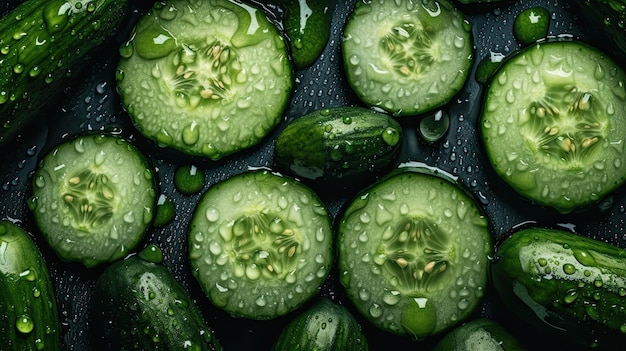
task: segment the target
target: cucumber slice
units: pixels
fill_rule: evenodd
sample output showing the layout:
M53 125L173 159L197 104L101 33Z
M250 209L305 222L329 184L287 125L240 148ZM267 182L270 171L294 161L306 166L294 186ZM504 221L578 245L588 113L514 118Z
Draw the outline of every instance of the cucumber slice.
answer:
M74 262L81 262L88 267L114 261L128 255L142 239L154 216L157 190L153 170L139 150L120 136L99 133L80 136L59 145L43 157L36 170L33 180L33 192L29 205L37 225L45 238L61 259Z
M555 41L535 44L505 61L493 78L486 93L486 99L480 122L482 138L489 160L497 174L518 193L535 203L553 208L562 213L567 213L596 203L622 184L626 178L626 154L624 148L626 133L626 75L620 66L595 48L576 41Z
M203 195L192 218L188 235L190 244L189 256L194 275L213 304L234 315L254 319L271 319L290 312L302 304L315 294L329 273L333 260L333 236L331 220L325 206L311 189L292 179L264 170L255 170L236 175L209 188Z
M345 24L342 44L344 65L349 84L361 100L371 106L377 106L398 116L421 114L443 105L461 90L468 76L474 59L471 26L462 13L455 8L453 4L446 0L410 1L374 0L365 2L358 2Z
M472 198L456 182L421 165L417 167L403 167L356 196L348 205L340 219L338 238L338 262L340 279L349 297L363 316L381 329L397 334L422 339L448 329L470 316L482 298L486 288L489 258L492 252L491 236L487 219Z
M117 71L118 89L122 103L140 132L160 145L173 148L192 155L205 156L214 160L258 144L281 120L283 112L288 104L294 82L292 65L288 55L288 45L275 25L257 8L239 2L223 0L200 1L172 0L156 2L153 8L140 19L130 40L120 48L121 57Z

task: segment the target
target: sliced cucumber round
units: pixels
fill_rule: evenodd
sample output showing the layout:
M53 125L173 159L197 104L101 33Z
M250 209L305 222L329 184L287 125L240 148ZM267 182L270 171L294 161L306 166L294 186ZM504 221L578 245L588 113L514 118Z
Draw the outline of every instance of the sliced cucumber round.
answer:
M493 250L488 222L480 208L458 183L423 166L401 168L356 196L347 206L339 221L338 244L338 262L340 279L349 297L359 311L377 327L396 334L422 339L448 329L467 318L474 310L483 297L487 282L489 258Z
M97 133L80 136L59 145L45 155L38 165L33 180L33 192L29 205L39 229L58 256L64 260L81 262L88 267L117 260L129 254L142 239L154 216L157 190L153 170L143 155L129 142L118 136Z
M189 154L204 156L216 160L233 153L256 145L279 123L289 100L294 82L292 65L288 55L288 45L275 25L258 8L239 2L224 0L191 1L187 0L157 1L153 8L140 19L130 40L122 46L117 76L119 93L123 104L139 131L162 146L174 148Z
M191 221L188 235L190 246L189 256L194 275L213 304L234 315L254 319L271 319L290 312L302 304L315 294L329 273L333 260L333 234L331 221L325 206L311 189L292 179L264 170L256 170L239 174L212 186L203 194Z
M506 60L496 73L488 87L485 104L480 121L483 142L490 162L498 175L518 193L535 203L554 208L559 212L566 213L586 207L602 199L626 180L626 154L624 150L626 134L626 75L620 66L595 48L576 41L553 41L535 44Z
M469 74L474 58L470 24L460 12L448 0L409 1L374 0L357 3L344 28L342 45L345 70L349 84L362 101L371 106L377 106L399 116L420 114L441 106L453 98L456 93L461 90Z

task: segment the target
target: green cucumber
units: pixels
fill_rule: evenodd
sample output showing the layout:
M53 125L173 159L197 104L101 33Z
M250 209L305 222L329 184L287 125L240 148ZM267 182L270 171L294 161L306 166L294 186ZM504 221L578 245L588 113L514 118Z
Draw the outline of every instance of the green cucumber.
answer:
M114 263L107 267L97 279L93 296L90 305L90 317L93 324L92 330L95 350L117 351L128 350L208 350L222 350L220 343L186 290L162 263L162 253L158 247L149 246L136 255Z
M329 214L324 204L310 188L288 177L273 173L268 170L259 169L238 174L210 187L203 195L195 210L188 232L189 246L189 256L193 273L205 293L214 305L236 316L260 320L272 319L292 311L316 294L329 273L334 259L332 226Z
M578 0L573 2L581 15L591 26L596 27L603 30L608 40L622 57L622 59L626 58L626 0Z
M120 49L121 58L118 66L117 81L122 104L141 133L161 146L173 148L188 154L202 156L215 160L256 145L280 123L283 113L289 102L294 82L292 63L289 58L288 45L278 28L258 9L242 2L225 0L194 1L190 0L159 1L139 20L131 37Z
M326 46L330 37L331 23L335 2L330 0L274 0L284 8L284 17L283 21L287 37L289 40L292 58L295 68L303 68L311 65L317 60Z
M0 125L0 148L15 139L40 116L42 107L51 102L68 84L67 78L75 76L90 53L113 35L129 12L128 0L26 0L0 19L0 115L2 119Z
M36 223L46 240L59 257L66 261L81 262L87 267L115 261L129 254L142 239L155 215L157 190L154 171L142 153L128 141L119 136L103 133L81 135L57 145L41 159L34 173L32 195L28 204Z
M623 341L626 335L626 251L622 248L577 234L558 229L531 227L515 232L498 246L491 272L496 291L515 316L540 330L562 336L565 340L579 342L586 346L597 344L601 347L610 346L615 339Z
M277 138L275 146L275 163L278 169L304 179L315 180L324 183L346 183L361 178L371 178L370 176L389 170L397 161L401 144L402 130L400 124L392 117L384 113L361 107L336 107L317 110L295 119L284 128Z
M369 347L367 339L356 319L347 308L324 297L321 297L308 308L300 313L285 326L273 346L272 351L308 351L312 350L321 351L367 351Z
M494 320L481 317L469 321L455 328L444 336L436 345L432 351L474 351L478 350L483 351L521 351L525 350L518 338L511 333L500 324Z
M376 106L398 116L415 115L430 111L447 103L462 89L469 75L474 59L471 25L460 11L450 2L446 0L401 1L389 0L358 1L344 26L342 41L342 52L346 76L350 86L361 100L369 106Z
M421 339L444 332L469 317L483 298L487 284L489 257L492 253L491 236L488 220L476 202L454 178L440 170L412 163L393 171L350 201L339 219L338 246L338 262L340 279L349 297L361 314L379 328L400 335Z
M545 39L547 36L550 23L550 13L544 8L540 6L534 6L526 9L519 13L515 18L513 26L513 31L516 38L519 42L525 45L531 44L541 39Z
M623 151L626 135L626 74L619 64L594 48L577 41L562 40L537 43L506 59L492 78L487 89L480 124L482 139L489 161L500 178L518 193L532 202L565 213L587 208L603 199L626 181L626 155Z
M0 224L0 333L0 350L61 350L61 325L59 321L56 298L50 274L41 253L26 231L14 223L3 220Z

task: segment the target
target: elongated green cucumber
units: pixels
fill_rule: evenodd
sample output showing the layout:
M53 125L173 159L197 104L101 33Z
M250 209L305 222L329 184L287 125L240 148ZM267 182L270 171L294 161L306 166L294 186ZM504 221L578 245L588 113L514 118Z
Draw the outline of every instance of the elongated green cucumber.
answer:
M99 350L208 350L222 350L219 342L185 289L162 263L162 254L160 248L152 245L144 249L139 254L113 264L104 271L97 281L91 307L91 316L94 322L94 345Z
M401 144L402 132L400 124L389 115L366 108L344 106L346 107L325 108L311 112L292 121L278 136L275 148L275 163L281 170L305 179L321 181L325 184L330 181L335 183L351 181L388 170L396 162Z
M541 329L566 336L568 340L578 340L586 344L599 342L600 346L606 346L613 337L618 337L623 341L626 336L626 251L619 247L569 232L559 230L539 228L528 228L515 233L503 242L496 251L496 260L492 267L492 275L496 290L505 302L517 316Z
M0 350L48 350L53 351L61 349L61 328L54 291L49 271L39 250L25 230L13 223L0 220Z
M103 43L115 32L129 11L128 0L27 0L0 19L0 147L15 139L40 113L43 106L51 101L67 84L67 79L80 69L80 64L91 51Z
M367 339L356 319L345 306L336 303L325 297L321 297L287 324L273 346L273 351L307 351L311 350L322 351L366 351L370 348Z

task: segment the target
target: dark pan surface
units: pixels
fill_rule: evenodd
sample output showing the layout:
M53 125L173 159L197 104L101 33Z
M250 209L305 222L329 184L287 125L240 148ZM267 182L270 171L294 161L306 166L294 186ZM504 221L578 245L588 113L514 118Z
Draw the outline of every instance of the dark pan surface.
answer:
M176 220L166 227L150 229L143 244L155 243L164 250L166 265L190 292L226 350L266 350L293 314L271 321L253 321L233 318L210 305L191 276L187 260L186 227L200 195L185 196L177 192L172 181L175 168L178 164L193 163L208 173L205 189L217 182L251 167L273 167L272 145L280 127L259 146L217 163L158 148L138 134L121 108L115 89L114 73L117 60L117 44L113 43L94 56L78 77L69 83L57 101L41 110L42 120L0 154L0 217L17 222L31 233L44 254L54 280L67 350L91 350L88 307L95 282L102 268L87 269L79 265L62 262L52 253L38 233L26 204L31 188L30 181L38 159L53 146L84 131L99 130L116 131L132 140L148 157L158 172L160 191L175 200L177 211ZM417 119L404 119L405 143L401 161L419 161L438 167L457 176L483 205L491 223L496 243L512 229L529 222L536 222L562 226L625 248L626 197L621 189L595 209L585 213L563 216L535 207L520 199L496 179L480 147L477 132L477 122L482 100L481 86L471 76L463 91L444 108L451 117L451 128L440 142L428 145L420 140L416 131ZM477 61L491 52L508 54L520 47L511 32L515 15L525 8L539 4L549 10L552 15L550 35L571 35L612 52L603 34L579 17L573 4L566 0L534 1L519 0L497 4L462 6L473 26ZM343 75L340 52L341 28L355 0L344 0L336 4L330 40L322 56L313 66L296 72L297 82L290 106L286 112L285 122L319 108L360 104L348 88ZM476 315L496 318L536 349L544 349L560 344L559 340L540 340L535 333L514 321L489 290L484 302L476 311ZM428 349L437 339L419 342L391 335L375 329L361 320L373 350L382 350L390 346L409 349ZM323 287L321 293L349 306L341 287L333 274ZM353 194L347 191L338 195L323 195L333 216L337 216L343 203ZM0 15L5 13L22 1L6 0L0 3Z

